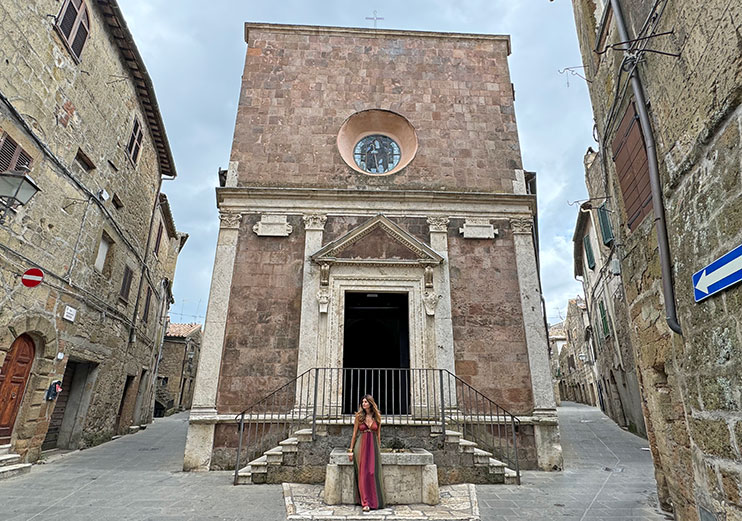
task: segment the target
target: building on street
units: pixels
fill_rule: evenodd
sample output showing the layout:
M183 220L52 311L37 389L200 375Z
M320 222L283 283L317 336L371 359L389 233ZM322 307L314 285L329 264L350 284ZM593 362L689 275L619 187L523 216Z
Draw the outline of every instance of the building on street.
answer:
M0 77L0 175L4 180L25 175L39 191L24 202L7 198L1 201L4 220L0 231L0 446L29 462L37 460L43 448L88 448L151 421L154 397L152 379L165 326L176 262L187 236L176 230L167 198L161 191L163 180L175 179L175 167L150 78L115 1L51 0L39 2L3 2L0 8L3 71ZM20 282L28 268L38 268L31 288Z
M157 368L157 377L154 412L155 416L162 416L191 408L191 406L201 344L201 325L194 323L175 323L169 322L162 346L162 350Z
M375 395L385 416L399 416L400 428L424 414L451 414L451 422L464 417L451 412L475 405L457 397L464 388L493 411L504 410L520 417L518 448L523 468L561 468L561 457L536 254L533 222L536 212L535 175L523 170L513 107L514 93L508 72L509 37L502 36L247 23L245 27L247 53L230 163L216 192L221 224L185 457L185 469L234 468L238 439L234 417L245 409L248 421L269 410L288 422L306 411L321 422L352 426L351 414L366 391ZM351 434L327 429L328 444L346 445ZM300 391L304 382L318 390L308 396ZM325 465L315 460L317 476L324 476ZM367 373L365 368L393 368Z
M556 403L560 406L561 398L559 384L561 376L560 358L559 356L567 341L567 337L564 328L564 321L549 326L549 356L554 392Z
M581 297L568 300L567 316L562 326L567 340L559 352L559 372L560 376L559 385L560 396L562 400L567 400L594 406L599 406L598 380L595 368L595 355L589 318L585 302Z
M609 270L620 271L621 288L608 277L605 284L587 285L597 292L608 290L607 305L614 304L615 335L627 335L633 351L648 437L654 460L660 503L680 521L742 519L742 368L741 345L742 287L734 282L740 280L739 247L742 242L742 105L742 48L739 44L742 27L742 6L737 0L630 2L626 0L573 0L578 38L595 118L595 134L599 147L587 174L591 213L602 206L615 239L604 249ZM609 348L623 357L626 347ZM628 358L622 362L629 375Z

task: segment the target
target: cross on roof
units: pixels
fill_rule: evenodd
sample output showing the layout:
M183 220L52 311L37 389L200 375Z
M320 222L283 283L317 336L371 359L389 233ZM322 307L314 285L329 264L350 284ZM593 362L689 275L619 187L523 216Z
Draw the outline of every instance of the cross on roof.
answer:
M378 17L377 14L377 10L374 10L373 13L374 16L372 17L366 17L367 20L373 20L374 22L374 29L378 28L377 27L377 21L380 20L384 20L384 18L382 17Z

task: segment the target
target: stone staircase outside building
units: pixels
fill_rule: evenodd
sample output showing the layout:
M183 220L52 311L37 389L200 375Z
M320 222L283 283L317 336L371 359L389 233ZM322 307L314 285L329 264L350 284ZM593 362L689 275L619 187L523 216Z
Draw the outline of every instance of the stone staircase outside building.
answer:
M31 464L21 462L21 455L10 453L10 444L5 445L0 445L0 480L24 474L30 471Z
M266 451L237 472L235 484L240 485L290 482L301 483L318 483L324 480L325 467L328 462L324 448L335 444L327 442L327 438L336 437L329 434L327 426L317 429L317 439L313 441L311 428L300 429L274 447ZM461 432L446 430L444 438L438 426L433 425L429 427L414 427L417 432L418 436L428 435L428 443L423 443L428 449L432 449L438 469L438 479L441 484L455 484L468 482L494 484L517 484L517 474L515 470L508 468L506 464L494 458L492 453L478 448L477 443L463 438ZM442 448L439 443L437 449L435 440L444 439ZM342 436L347 444L350 436Z

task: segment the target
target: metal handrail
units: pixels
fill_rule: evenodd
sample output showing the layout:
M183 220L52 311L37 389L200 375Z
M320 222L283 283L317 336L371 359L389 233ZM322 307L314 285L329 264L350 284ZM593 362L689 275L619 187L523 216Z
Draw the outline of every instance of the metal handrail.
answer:
M354 415L363 395L372 394L376 400L386 425L416 425L439 426L441 435L445 437L447 426L458 428L463 436L473 441L515 470L516 480L520 484L520 474L516 434L520 423L518 418L448 370L435 369L383 368L311 368L283 385L235 416L238 426L238 447L235 464L234 483L238 482L238 473L243 464L253 460L302 428L311 428L312 440L316 439L318 424L327 423L352 424Z

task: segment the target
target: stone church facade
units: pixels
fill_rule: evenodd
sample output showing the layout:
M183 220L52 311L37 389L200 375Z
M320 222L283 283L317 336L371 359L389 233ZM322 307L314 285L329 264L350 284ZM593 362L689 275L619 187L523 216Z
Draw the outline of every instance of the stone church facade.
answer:
M185 470L233 467L236 414L311 368L390 368L446 370L518 417L524 467L551 469L561 467L561 453L549 365L533 225L537 207L532 174L523 171L513 106L514 94L508 71L509 37L501 36L256 24L245 25L247 54L230 163L216 192L221 223L185 456ZM393 310L394 318L381 319L370 310L380 308Z

